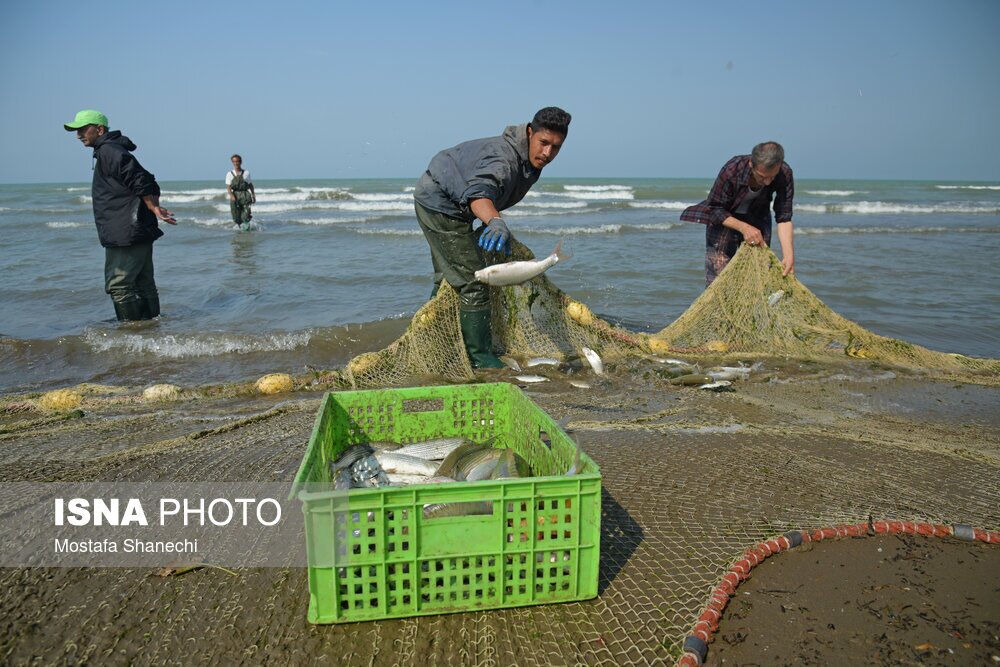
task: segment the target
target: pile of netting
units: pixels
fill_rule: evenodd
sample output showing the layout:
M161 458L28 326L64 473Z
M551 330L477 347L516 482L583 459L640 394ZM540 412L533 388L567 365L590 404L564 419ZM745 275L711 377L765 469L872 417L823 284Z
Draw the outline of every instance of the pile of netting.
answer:
M918 371L932 377L995 385L1000 383L1000 360L937 352L901 340L877 335L834 312L793 276L782 276L781 264L770 249L743 246L722 273L678 319L656 334L635 333L611 324L596 316L586 305L570 298L543 275L522 285L491 288L494 345L499 353L515 358L546 356L567 360L580 357L583 346L594 350L606 360L629 355L672 354L751 357L776 357L837 361L848 357L871 360L882 365ZM475 378L461 340L457 294L446 285L416 313L406 333L383 350L357 356L345 367L344 382L351 387L381 387L405 384L431 375L453 381L467 381ZM514 241L513 260L533 259L532 253L524 245Z

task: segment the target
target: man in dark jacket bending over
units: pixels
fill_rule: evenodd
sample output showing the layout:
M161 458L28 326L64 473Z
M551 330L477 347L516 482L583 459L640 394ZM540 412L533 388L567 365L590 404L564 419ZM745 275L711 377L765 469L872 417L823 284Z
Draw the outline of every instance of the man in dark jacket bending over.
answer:
M460 301L460 320L464 344L474 368L498 368L504 365L493 353L488 286L475 280L474 273L486 266L483 252L509 252L510 233L499 212L520 202L540 176L543 168L557 156L567 135L571 115L558 107L546 107L536 113L531 123L507 127L501 136L468 141L438 153L418 182L414 194L417 219L430 246L435 276L435 294L443 277L457 291ZM472 225L477 219L484 224L474 230Z
M132 154L137 145L117 131L109 132L107 117L96 110L81 110L73 121L64 125L66 131L75 131L79 140L86 146L94 149L94 166L92 196L95 221L100 241L106 252L105 270L106 292L110 295L119 321L152 319L160 314L158 294L155 283L152 256L152 243L163 234L158 225L158 219L176 225L174 214L159 205L160 190L153 175L144 169Z

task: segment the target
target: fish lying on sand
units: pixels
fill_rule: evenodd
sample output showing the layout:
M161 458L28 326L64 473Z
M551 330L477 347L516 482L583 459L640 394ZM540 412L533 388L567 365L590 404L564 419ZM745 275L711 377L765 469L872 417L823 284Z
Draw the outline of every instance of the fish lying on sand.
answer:
M706 374L717 380L725 380L729 381L736 380L745 380L749 378L751 372L757 370L762 366L762 362L758 362L749 367L745 366L730 367L726 366L712 368L707 370Z
M650 358L656 362L662 364L685 367L690 368L695 366L688 362L682 360L669 358L666 359L654 356Z
M522 382L529 383L537 383L549 381L547 377L536 375L518 375L514 378Z
M591 385L589 383L581 381L576 381L572 380L568 382L571 386L582 389L591 389Z
M561 240L552 254L542 260L517 261L495 264L475 272L475 280L493 286L504 286L521 284L540 275L560 261L565 261L571 256L561 252Z
M719 392L724 391L734 391L731 381L721 380L715 382L703 384L697 387L700 389Z
M669 380L669 383L674 385L693 386L706 384L715 382L715 380L712 376L705 374L687 374Z
M583 356L585 357L592 368L597 375L604 375L604 366L601 357L593 350L587 347L582 347Z

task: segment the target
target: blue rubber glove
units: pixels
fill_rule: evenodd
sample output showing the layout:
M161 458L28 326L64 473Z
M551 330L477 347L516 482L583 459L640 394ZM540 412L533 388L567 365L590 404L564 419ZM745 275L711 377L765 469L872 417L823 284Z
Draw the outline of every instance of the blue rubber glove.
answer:
M510 233L503 219L499 217L495 217L490 220L485 229L479 238L478 245L487 252L506 250L509 255L510 249L508 245L508 241L510 237Z

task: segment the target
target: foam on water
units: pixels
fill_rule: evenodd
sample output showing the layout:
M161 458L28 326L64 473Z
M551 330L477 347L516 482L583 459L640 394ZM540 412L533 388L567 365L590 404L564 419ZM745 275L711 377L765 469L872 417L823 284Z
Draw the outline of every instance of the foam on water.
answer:
M945 190L969 189L970 190L991 190L1000 191L1000 185L936 185L935 188Z
M879 201L862 201L853 203L796 206L796 208L813 212L863 214L861 215L880 214L1000 214L1000 208L996 205L985 205L959 202L925 205L904 204Z
M523 201L512 208L522 209L527 208L554 209L574 209L585 208L589 205L585 202L576 201L568 202L531 202Z
M418 229L403 229L381 228L362 228L356 227L351 230L361 235L399 236L402 237L423 236L423 232Z
M89 328L83 335L84 342L95 352L122 352L132 355L150 355L160 358L171 359L293 350L307 345L312 337L309 331L291 333L258 335L206 334L146 336L138 334L120 334L110 335Z
M693 202L690 203L674 201L641 201L629 203L629 207L641 209L654 209L677 210L682 211L695 203Z
M956 227L934 226L910 227L865 226L859 227L818 227L800 226L795 229L795 234L816 235L857 234L924 234L947 233L951 234L958 233L1000 233L1000 227Z
M84 223L68 221L53 221L44 223L46 226L52 228L69 228L80 227L84 226Z
M846 190L806 190L804 193L821 196L849 196L857 194L864 194L868 191Z
M612 191L626 191L630 193L633 191L632 187L624 185L610 184L606 185L564 185L564 190L572 192L575 191L580 192L595 191L593 192Z
M589 227L585 226L573 227L546 227L542 226L525 228L519 231L523 233L566 236L571 235L614 234L642 231L650 231L659 232L682 226L681 223L653 223L649 224L607 224Z

